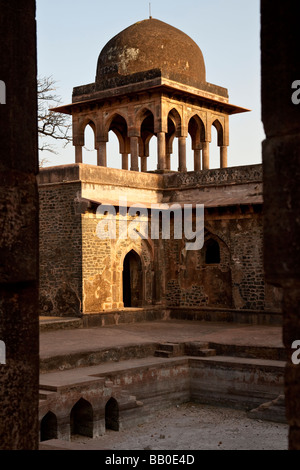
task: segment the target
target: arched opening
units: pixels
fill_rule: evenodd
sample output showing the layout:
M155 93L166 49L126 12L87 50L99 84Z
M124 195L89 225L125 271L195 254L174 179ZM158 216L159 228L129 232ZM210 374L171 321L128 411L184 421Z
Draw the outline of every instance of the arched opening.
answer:
M157 152L157 140L156 136L153 135L150 139L149 142L149 156L147 159L147 170L150 171L155 171L157 168L157 163L158 159Z
M108 135L107 151L108 161L108 167L112 168L121 169L122 169L122 160L120 156L119 143L118 137L114 131L110 131Z
M141 140L139 148L139 154L141 161L140 165L141 171L155 171L157 168L157 138L153 139L154 133L154 116L150 110L145 110L143 113L143 119L141 123L141 130L140 128L141 136Z
M212 132L211 153L211 168L220 168L221 166L220 160L221 158L220 154L221 148L224 144L224 136L223 127L219 120L217 119L213 122L212 127Z
M105 407L105 426L106 430L120 431L119 430L119 407L117 402L114 398L110 398Z
M210 264L219 264L220 262L220 247L217 241L211 238L205 243L205 263L209 265Z
M179 154L178 150L177 139L174 148L174 141L175 137L179 137L181 134L181 118L177 110L174 108L168 113L168 132L166 137L167 147L167 152L169 156L170 161L169 168L173 171L178 171L179 161Z
M189 133L186 140L186 159L187 171L193 171L194 169L194 156L192 140L192 139Z
M217 130L213 124L211 131L210 155L209 163L210 165L210 169L215 169L220 168L220 150L218 146L218 134Z
M87 401L82 398L73 406L70 416L71 435L80 435L93 438L93 409L91 404Z
M198 115L194 115L189 121L188 128L189 135L192 143L188 145L187 149L191 153L187 154L187 164L188 170L192 170L197 171L201 170L201 156L202 144L205 140L205 128L204 124L202 120Z
M97 165L97 152L95 149L95 127L94 123L91 121L86 125L84 133L84 144L82 156L83 160L82 161L87 164L93 165Z
M137 253L133 249L124 257L123 268L123 302L125 308L138 307L142 306L142 265L141 260Z
M173 121L169 116L168 119L168 132L166 135L166 151L167 169L171 170L172 171L177 171L178 165L178 148L176 145L175 152L174 151L173 143L175 138L176 131L175 129L175 125Z
M40 440L41 442L53 439L57 439L57 419L54 413L53 413L49 411L43 418L41 421L40 428Z
M128 130L127 123L124 117L116 113L111 120L108 126L107 133L108 131L107 156L107 166L113 168L122 169L120 168L128 169L128 155L130 152L130 147L128 135Z

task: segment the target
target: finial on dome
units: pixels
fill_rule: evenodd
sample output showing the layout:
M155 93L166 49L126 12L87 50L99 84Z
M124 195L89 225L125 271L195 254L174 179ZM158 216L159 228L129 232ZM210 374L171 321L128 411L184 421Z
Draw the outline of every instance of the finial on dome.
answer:
M151 12L151 4L149 1L149 19L152 19Z

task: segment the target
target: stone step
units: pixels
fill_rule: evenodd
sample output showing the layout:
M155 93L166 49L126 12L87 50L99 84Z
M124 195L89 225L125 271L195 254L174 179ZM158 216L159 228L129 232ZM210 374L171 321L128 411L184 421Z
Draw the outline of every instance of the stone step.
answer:
M204 342L194 341L193 342L189 342L185 343L185 354L193 356L195 352L196 352L202 349L209 349L210 347L208 342Z
M161 357L168 358L173 357L173 353L171 351L161 350L156 350L154 355L156 356L154 357Z
M49 396L50 395L56 392L50 390L40 389L39 392L39 399L42 400L47 400Z
M72 329L82 328L83 327L82 318L72 317L40 317L39 320L39 326L40 332L44 332L48 331Z
M167 342L165 343L160 343L159 346L159 351L166 351L172 353L173 358L174 357L184 355L184 352L185 348L183 343L175 343ZM165 357L169 357L171 356L167 356Z
M258 346L244 345L227 344L217 343L210 342L209 347L215 349L217 355L224 356L243 357L247 358L260 359L272 360L281 361L286 361L286 352L283 346L277 347Z
M209 357L216 356L216 350L214 349L207 348L205 349L199 349L197 352L197 356L200 357Z

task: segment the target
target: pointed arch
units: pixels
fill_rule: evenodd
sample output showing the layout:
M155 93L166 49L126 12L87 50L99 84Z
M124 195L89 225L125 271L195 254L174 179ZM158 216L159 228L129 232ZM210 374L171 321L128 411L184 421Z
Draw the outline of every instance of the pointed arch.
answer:
M124 261L127 255L130 251L134 251L139 256L141 263L141 277L142 283L140 295L140 305L151 305L155 302L154 287L154 278L155 276L153 264L154 256L154 248L153 241L144 237L142 233L137 232L140 238L136 240L127 239L125 240L118 240L115 249L115 258L113 262L113 268L116 273L116 283L114 291L113 289L115 302L120 303L120 308L124 307L123 296L123 281Z
M153 119L153 124L151 127L151 131L153 135L154 133L154 114L153 109L152 111L150 107L146 107L146 106L137 111L135 118L134 127L141 132L142 132L141 128L144 121L148 119Z
M140 257L135 250L130 250L127 254L124 259L123 264L123 302L125 308L137 307L141 307L143 302L143 273L142 262Z
M70 418L71 436L76 434L84 436L93 438L93 409L91 403L81 397L75 404L72 409L70 414Z
M126 239L128 240L126 244L124 244L124 240L120 239L117 242L115 250L116 253L120 253L120 256L116 260L116 266L122 266L124 259L128 252L132 250L136 251L141 258L142 262L144 265L152 263L154 258L154 246L153 242L150 237L146 238L143 233L138 231L137 234L140 238L138 240L134 240ZM144 261L147 260L147 263Z
M218 242L213 238L209 238L206 242L204 247L205 251L205 264L208 265L215 264L219 264L220 262L220 246Z
M84 117L79 124L79 131L78 133L82 138L84 142L84 136L86 128L89 125L93 131L94 133L95 138L95 142L96 144L97 136L97 127L96 123L95 118L89 115L88 115Z
M119 406L117 401L115 398L111 397L106 404L105 409L105 426L106 430L120 431L119 430L120 425L119 420Z
M214 126L217 131L218 139L218 146L220 147L225 145L224 140L224 129L222 124L219 119L215 119L212 124L212 126Z
M169 126L169 120L173 123L176 137L177 137L181 136L182 124L182 119L178 111L175 107L171 109L168 114L168 128Z
M126 136L128 132L128 126L127 115L120 110L117 111L112 111L106 118L104 122L103 131L104 135L107 137L110 130L114 130L115 128L119 129L119 131L123 133L124 128L126 128Z
M204 122L198 114L194 114L194 115L190 117L188 125L188 131L191 136L193 145L193 149L195 149L197 144L198 145L200 142L204 142L206 139L206 130Z
M42 419L40 425L40 440L41 442L54 439L57 439L57 418L56 416L53 412L49 411L48 412Z

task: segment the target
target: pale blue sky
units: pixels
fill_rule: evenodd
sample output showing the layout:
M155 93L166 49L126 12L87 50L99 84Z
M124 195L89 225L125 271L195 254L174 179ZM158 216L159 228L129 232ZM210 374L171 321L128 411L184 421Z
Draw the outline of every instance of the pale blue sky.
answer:
M253 111L230 117L230 145L228 154L229 166L261 163L261 145L264 135L261 119L260 98L260 21L259 0L185 0L184 2L175 0L151 0L152 17L168 23L189 35L200 47L204 55L208 82L228 88L230 102ZM149 14L149 1L143 0L37 0L38 72L40 76L52 76L59 83L57 93L60 94L64 103L71 103L73 87L93 82L95 78L98 55L106 43L116 34L137 21L148 18ZM70 144L65 150L58 147L59 155L54 155L44 152L42 156L48 160L48 165L66 164L74 162L74 149ZM112 165L118 167L119 161L115 145L115 138L111 136L109 151L114 161ZM212 166L218 166L215 136L211 146ZM95 164L95 152L85 152L85 162ZM86 147L92 148L91 133L87 131ZM156 147L154 139L151 148ZM189 155L188 162L192 160Z

